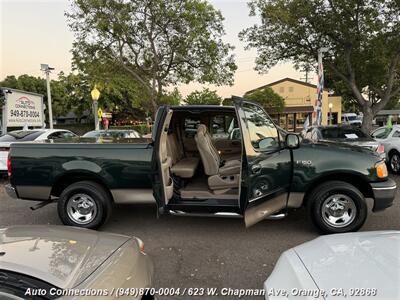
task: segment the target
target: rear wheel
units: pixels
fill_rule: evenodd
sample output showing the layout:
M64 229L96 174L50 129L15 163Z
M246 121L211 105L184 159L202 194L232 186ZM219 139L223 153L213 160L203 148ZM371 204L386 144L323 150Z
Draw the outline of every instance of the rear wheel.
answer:
M391 170L395 173L400 173L400 156L399 152L395 151L391 153L389 157L389 163Z
M61 220L64 224L73 226L96 229L105 223L111 214L112 208L112 200L105 188L99 184L89 181L80 181L69 186L62 192L58 201L58 213Z
M367 215L367 206L363 195L357 188L352 185L345 182L337 181L329 181L318 186L310 195L308 201L308 207L309 213L314 224L324 233L340 233L353 231L357 231L365 222Z

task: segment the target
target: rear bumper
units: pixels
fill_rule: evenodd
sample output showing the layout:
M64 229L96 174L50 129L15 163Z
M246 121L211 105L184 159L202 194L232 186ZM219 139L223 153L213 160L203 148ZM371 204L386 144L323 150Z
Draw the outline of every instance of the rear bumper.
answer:
M6 186L5 184L5 190L9 197L16 199L18 199L18 197L17 193L15 189L11 184L7 184Z
M374 199L374 203L373 210L374 212L383 210L391 206L392 206L395 196L397 187L395 181L389 178L388 180L383 182L371 183L372 191L373 189Z

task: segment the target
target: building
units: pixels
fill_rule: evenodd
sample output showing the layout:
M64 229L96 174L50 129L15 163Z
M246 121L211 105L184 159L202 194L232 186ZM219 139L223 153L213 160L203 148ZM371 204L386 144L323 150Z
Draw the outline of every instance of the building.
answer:
M400 111L399 109L395 109L393 110L382 110L377 113L373 121L374 124L380 126L385 126L390 118L391 118L392 125L393 124L399 124L400 122Z
M290 78L285 78L258 88L247 92L247 93L268 87L272 88L273 91L283 97L285 102L285 110L281 113L270 113L271 116L277 124L289 131L294 131L298 132L302 130L306 119L308 116L310 119L310 125L315 102L317 90L317 86L313 84ZM341 119L342 99L340 96L333 95L329 95L326 88L323 93L322 120L322 125L327 125L329 120L329 104L332 103L332 124L339 124Z

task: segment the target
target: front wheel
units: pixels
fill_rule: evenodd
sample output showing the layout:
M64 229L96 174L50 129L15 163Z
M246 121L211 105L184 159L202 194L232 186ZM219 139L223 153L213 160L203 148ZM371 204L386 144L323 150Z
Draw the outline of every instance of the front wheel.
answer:
M340 181L330 181L322 184L313 190L308 199L308 207L309 213L314 224L324 233L340 233L356 231L365 223L368 209L363 195L357 188L350 184Z
M107 191L100 185L94 182L88 181L82 181L69 185L62 193L58 201L58 213L63 224L73 226L95 229L105 223L111 214L112 206L112 200Z
M392 153L391 153L389 157L389 164L392 171L397 174L400 173L400 155L397 151Z

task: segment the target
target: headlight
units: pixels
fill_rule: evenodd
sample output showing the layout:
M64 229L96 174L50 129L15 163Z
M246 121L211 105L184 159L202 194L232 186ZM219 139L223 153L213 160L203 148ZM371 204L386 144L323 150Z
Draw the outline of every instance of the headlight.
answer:
M385 178L389 175L388 174L387 168L385 162L378 162L375 167L377 176L379 178Z

